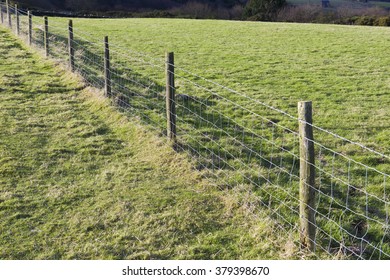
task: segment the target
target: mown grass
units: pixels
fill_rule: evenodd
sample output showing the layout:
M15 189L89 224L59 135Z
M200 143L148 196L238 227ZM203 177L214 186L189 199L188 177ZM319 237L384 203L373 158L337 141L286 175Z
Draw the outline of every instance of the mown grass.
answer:
M256 212L257 218L247 208L251 201L251 193L242 188L245 199L230 190L222 191L211 186L202 179L202 173L194 170L186 159L173 151L165 142L140 126L137 118L128 118L111 107L101 95L82 85L76 76L71 75L51 62L43 60L12 37L9 32L0 27L0 131L0 259L229 259L296 258L301 257L293 236L278 229L266 212Z

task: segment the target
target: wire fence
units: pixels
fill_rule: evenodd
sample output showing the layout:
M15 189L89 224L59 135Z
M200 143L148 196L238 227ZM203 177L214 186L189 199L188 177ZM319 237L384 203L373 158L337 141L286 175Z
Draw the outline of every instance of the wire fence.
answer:
M29 12L1 3L1 22L29 44L55 60L68 65L90 85L103 90L119 109L138 119L162 136L173 133L172 145L177 151L188 154L196 167L212 183L223 189L233 190L241 199L241 203L254 215L260 211L267 211L281 230L301 236L302 248L308 247L317 257L363 259L390 259L389 205L390 157L315 125L310 121L294 116L235 90L204 78L176 65L170 60L152 57L111 43L109 49L92 35L84 33L67 25L49 20L46 27L43 18L32 16ZM302 155L302 146L306 145L313 145L314 154L310 160ZM312 168L313 183L309 183L302 178L302 168ZM299 126L304 126L314 134L314 139L301 135ZM307 230L307 226L315 232L306 236L312 246L304 244L302 237ZM310 193L310 200L303 199L304 192ZM164 76L173 78L164 83ZM174 97L166 97L169 91ZM173 104L174 110L166 110Z

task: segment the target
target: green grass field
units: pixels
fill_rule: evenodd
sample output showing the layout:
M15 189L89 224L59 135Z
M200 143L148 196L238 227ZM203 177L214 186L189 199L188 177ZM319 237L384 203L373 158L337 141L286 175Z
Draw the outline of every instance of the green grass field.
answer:
M137 119L130 119L119 113L97 92L83 86L77 78L28 50L7 31L0 26L0 131L0 259L229 259L300 258L294 238L276 228L265 212L254 215L245 208L250 201L250 194L245 200L238 197L230 190L222 191L212 187L202 177L201 172L194 171L187 160L173 151L164 141L142 128Z
M389 153L389 126L390 112L385 105L389 102L390 81L388 74L390 59L387 53L390 42L390 29L382 28L324 25L185 20L177 19L73 19L77 43L76 62L82 68L90 68L89 78L94 81L101 81L103 37L108 34L111 45L111 59L116 83L123 86L123 79L144 85L131 88L138 94L126 97L126 107L120 109L129 117L144 120L151 128L157 124L160 135L164 135L164 100L158 97L164 92L164 52L174 50L177 69L176 92L191 96L190 103L180 100L178 110L179 146L191 155L192 166L201 172L203 177L220 189L232 191L234 197L251 212L265 214L292 235L290 239L297 243L298 205L298 169L296 137L280 125L296 131L298 122L260 104L257 100L276 107L296 116L297 101L312 100L314 109L314 124L358 142L385 154ZM389 252L388 243L390 239L386 226L389 209L388 201L389 197L387 178L350 160L346 156L389 174L390 164L386 158L379 158L329 134L315 131L315 140L337 151L338 155L317 146L316 160L319 171L316 182L320 195L316 202L317 220L319 229L318 244L333 257L349 257L351 252L362 258L382 258L381 251ZM51 42L56 43L51 50L56 60L66 57L66 18L50 18ZM237 90L240 94L219 87L187 72L183 69ZM35 40L41 40L41 19L35 18ZM329 257L318 250L317 257ZM210 95L209 88L218 93ZM241 93L252 99L241 97ZM191 83L202 85L203 89Z
M102 45L103 37L108 35L112 44L118 46L123 53L134 51L145 53L151 57L163 59L166 51L175 51L176 66L181 67L281 109L296 116L297 101L312 100L314 109L314 123L350 139L373 147L382 152L390 152L390 133L387 127L390 117L390 112L382 105L389 103L390 80L388 76L390 61L387 51L390 44L390 28L357 27L329 25L268 23L234 22L205 20L157 19L74 19L75 34L92 34L87 39ZM145 67L139 71L163 85L164 72ZM53 25L66 27L66 19L52 19ZM111 58L115 61L120 56L113 53ZM122 54L118 60L126 60ZM253 110L262 110L253 106Z

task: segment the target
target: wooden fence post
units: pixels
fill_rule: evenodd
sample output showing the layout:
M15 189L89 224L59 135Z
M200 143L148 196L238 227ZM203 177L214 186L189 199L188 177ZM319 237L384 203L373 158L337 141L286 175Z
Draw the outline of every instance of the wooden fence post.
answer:
M176 143L176 120L175 87L174 64L174 53L169 51L166 55L166 102L167 124L167 133L168 139L175 143Z
M110 60L110 54L109 47L108 36L105 36L104 41L105 50L104 63L104 70L105 88L105 95L109 97L110 95L111 97L111 79Z
M32 15L30 11L28 11L28 42L31 47L32 44Z
M69 20L68 29L69 33L68 40L69 61L69 66L72 72L73 72L75 67L74 60L74 46L73 42L74 38L73 33L73 24L72 20Z
M20 22L18 9L18 5L16 3L15 5L15 12L16 24L16 28L15 32L18 37L20 34Z
M0 11L1 23L4 24L4 19L3 6L4 5L0 4Z
M48 17L45 16L44 19L44 42L45 56L48 57L49 55L49 36L48 32L49 34L48 27Z
M312 101L306 102L299 102L298 105L299 131L300 153L300 186L299 190L300 210L300 240L302 245L312 251L315 249L315 238L316 232L315 215L315 163L314 144L312 122Z
M8 24L9 28L12 28L12 21L11 16L10 9L9 5L8 0L6 0L6 9L8 21Z

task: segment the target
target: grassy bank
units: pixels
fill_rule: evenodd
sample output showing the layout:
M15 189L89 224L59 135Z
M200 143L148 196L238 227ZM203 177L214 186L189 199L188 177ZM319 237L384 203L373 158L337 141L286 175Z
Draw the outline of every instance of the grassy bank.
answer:
M6 31L0 27L0 47L1 51L0 70L0 217L0 259L220 259L295 258L297 249L293 237L277 229L266 213L248 214L249 192L246 200L234 194L232 190L221 191L209 186L209 181L202 180L202 173L192 169L188 161L176 153L161 139L144 130L138 123L137 119L130 119L114 110L100 94L82 86L79 80L28 50Z

